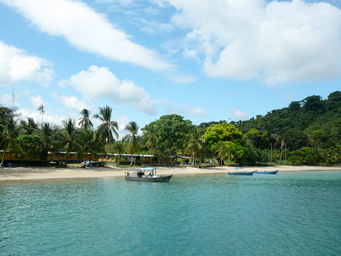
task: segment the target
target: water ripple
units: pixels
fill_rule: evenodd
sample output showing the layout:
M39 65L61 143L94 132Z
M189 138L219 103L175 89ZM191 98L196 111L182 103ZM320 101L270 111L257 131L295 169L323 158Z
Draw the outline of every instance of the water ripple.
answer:
M341 172L315 172L313 173L281 173L277 175L260 175L249 177L243 177L223 175L213 175L174 177L169 184L126 182L122 179L103 179L13 183L0 185L0 255L227 255L325 255L341 255Z

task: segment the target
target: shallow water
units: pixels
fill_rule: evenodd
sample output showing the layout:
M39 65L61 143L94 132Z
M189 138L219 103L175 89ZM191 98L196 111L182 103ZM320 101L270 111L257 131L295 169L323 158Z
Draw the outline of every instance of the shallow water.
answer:
M280 173L276 175L233 176L225 175L213 175L173 177L170 184L127 182L122 179L99 179L32 182L0 183L0 255L341 255L341 172L302 172L300 173Z

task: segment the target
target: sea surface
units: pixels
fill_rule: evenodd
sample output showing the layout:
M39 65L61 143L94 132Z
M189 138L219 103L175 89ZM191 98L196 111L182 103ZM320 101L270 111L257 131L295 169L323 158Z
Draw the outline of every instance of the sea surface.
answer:
M341 171L329 172L278 173L274 175L232 176L227 175L177 176L173 177L170 183L150 183L128 182L121 178L84 179L35 182L26 182L0 183L0 255L236 255L341 255Z

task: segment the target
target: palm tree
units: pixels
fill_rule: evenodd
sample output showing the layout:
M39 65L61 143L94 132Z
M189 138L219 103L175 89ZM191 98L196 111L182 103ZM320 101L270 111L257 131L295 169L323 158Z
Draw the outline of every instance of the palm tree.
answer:
M162 163L164 162L165 164L169 162L168 161L170 157L170 153L171 149L170 146L170 142L167 140L162 143L159 142L156 146L155 150L155 154L158 158L158 161Z
M121 142L123 141L118 141L116 142L115 142L113 146L114 146L114 153L116 154L115 158L115 162L117 162L116 167L118 167L120 163L120 160L122 156L125 152L126 147L125 143Z
M39 135L43 143L43 146L41 154L41 162L43 163L47 161L48 153L50 151L54 149L53 145L55 144L56 136L56 130L54 126L53 128L53 125L49 123L44 123L43 128L39 131Z
M76 121L71 119L67 119L62 121L63 125L63 129L60 131L59 135L59 139L57 140L57 144L60 148L66 152L65 168L66 166L67 168L67 161L69 157L71 151L80 148L80 146L77 140L78 132L76 128L75 122Z
M22 120L20 123L26 135L31 135L38 129L38 125L35 122L33 118L28 117L27 120L28 121Z
M148 127L148 128L144 134L143 135L143 142L150 150L152 157L152 163L153 161L153 153L155 149L156 145L158 141L158 139L155 126L151 126L153 125L149 126Z
M19 120L14 120L14 116L7 116L0 125L2 132L0 136L0 144L4 144L5 145L2 160L0 166L1 167L3 167L4 163L5 156L8 148L9 143L10 144L15 154L15 144L14 142L15 138L19 136L19 133L22 128L17 124Z
M221 141L218 146L217 153L218 158L220 158L221 162L220 166L221 165L222 167L223 160L227 157L226 153L227 154L225 146L223 142Z
M109 142L111 145L113 141L115 141L113 134L118 138L118 132L117 134L118 127L118 123L114 121L111 121L112 109L111 107L107 106L103 108L99 108L99 114L95 114L93 117L102 121L102 125L101 123L97 128L97 135L100 141L104 144Z
M86 130L93 127L93 124L90 119L90 110L86 109L83 109L80 113L83 117L78 119L79 121L78 125L80 125L82 129L85 129Z
M129 134L125 135L122 139L122 141L127 143L128 148L129 152L131 155L131 165L130 163L131 167L133 163L133 154L139 152L140 150L140 139L138 135L139 127L136 122L132 121L127 125L126 124L125 130L129 132Z
M197 154L201 159L202 151L203 145L203 141L201 138L201 136L197 128L194 128L187 136L187 141L185 144L185 152L190 153L193 157L193 161L192 166L194 163L194 159ZM201 160L200 158L200 162Z
M78 154L80 159L84 157L84 168L86 168L86 161L88 153L89 153L89 161L91 165L91 156L93 155L97 156L97 152L104 151L104 147L103 146L97 139L95 132L91 129L86 129L81 132L79 140L80 150L79 148Z

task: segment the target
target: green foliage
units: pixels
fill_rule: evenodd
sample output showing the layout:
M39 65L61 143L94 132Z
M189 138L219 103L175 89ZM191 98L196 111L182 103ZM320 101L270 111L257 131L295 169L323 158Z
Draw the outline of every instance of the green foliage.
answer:
M104 144L108 143L110 144L115 141L114 136L118 139L118 134L117 132L118 128L118 124L116 121L112 121L111 119L112 113L112 107L106 106L102 108L99 108L99 114L96 114L92 117L98 119L102 122L97 128L97 134L99 141L103 143Z
M129 134L125 135L122 139L123 142L127 144L127 148L130 154L132 155L138 153L141 149L141 139L139 135L138 137L139 127L136 122L132 121L127 125L126 124L125 130L129 132ZM131 166L133 162L133 157L131 157Z
M256 148L263 149L269 148L270 140L268 135L267 132L265 132L261 133L258 129L250 129L245 135L244 133L243 140L245 140L249 144Z
M165 115L160 117L160 119L150 123L143 128L141 130L147 133L153 129L154 129L158 140L158 144L163 144L167 143L170 151L174 153L178 150L184 148L185 139L187 135L193 127L191 120L186 120L181 116L174 114L170 115ZM150 127L153 126L153 128Z
M301 147L318 145L318 147L327 148L340 145L341 137L341 92L337 91L330 94L327 99L323 100L320 96L313 95L306 98L301 101L294 101L286 108L269 111L266 116L258 116L247 121L231 122L237 126L243 133L247 133L250 129L257 129L262 132L266 132L270 135L270 142L272 142L274 148L279 148L284 135L287 146L290 150L295 150Z
M13 117L15 116L9 115L4 118L0 124L0 128L1 132L0 137L0 144L4 145L4 152L2 160L0 166L3 167L4 165L4 161L7 149L9 145L11 146L14 153L16 155L15 139L18 137L20 132L22 128L18 125L18 120Z
M35 135L23 135L17 138L16 137L17 152L17 156L21 159L27 158L33 160L38 158L41 154L43 143L40 137Z
M95 133L92 129L88 129L80 132L78 138L78 159L82 159L84 155L85 162L86 161L88 156L89 160L90 160L92 155L97 158L97 153L102 152L103 152L104 149L103 144L100 143ZM86 164L85 163L84 168L86 168Z
M235 142L240 144L243 135L241 131L233 125L231 124L225 123L224 123L216 125L214 123L212 126L208 127L206 132L203 136L211 147L213 151L217 150L219 146L219 141L228 141Z

